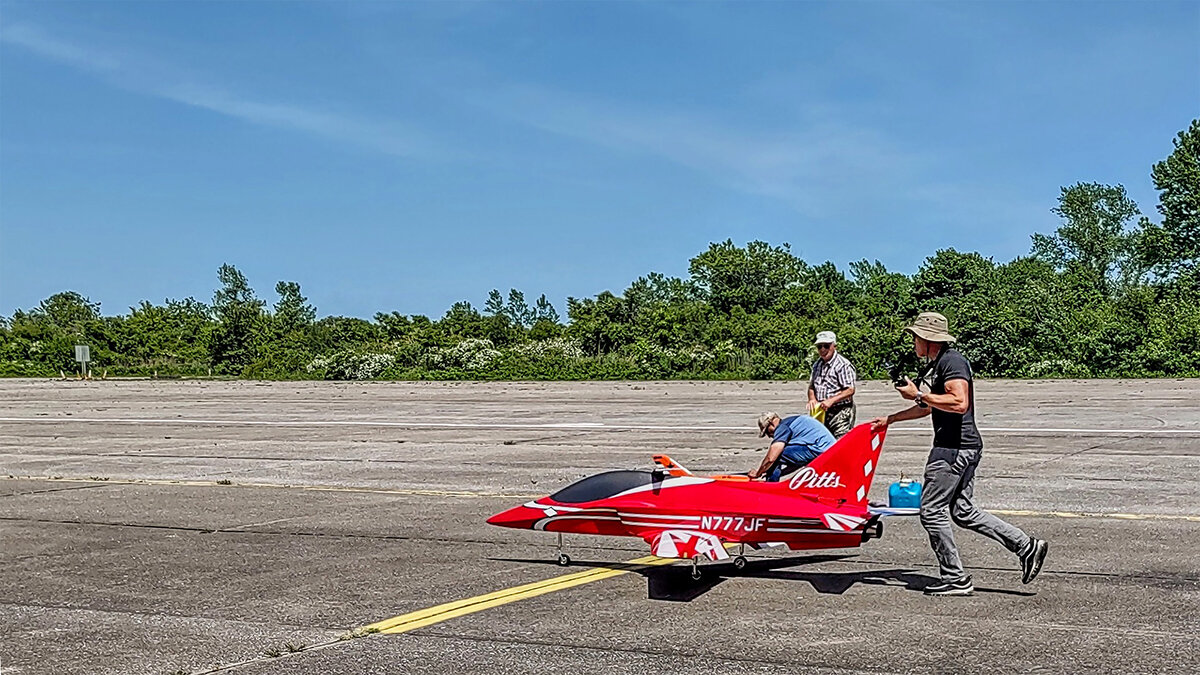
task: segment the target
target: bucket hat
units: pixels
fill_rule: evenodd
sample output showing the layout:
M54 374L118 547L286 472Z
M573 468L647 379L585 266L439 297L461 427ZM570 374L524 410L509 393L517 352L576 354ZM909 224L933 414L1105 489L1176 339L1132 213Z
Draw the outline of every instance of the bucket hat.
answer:
M919 314L914 323L904 329L928 341L946 343L955 342L956 338L948 333L948 322L945 316L936 312L924 312Z

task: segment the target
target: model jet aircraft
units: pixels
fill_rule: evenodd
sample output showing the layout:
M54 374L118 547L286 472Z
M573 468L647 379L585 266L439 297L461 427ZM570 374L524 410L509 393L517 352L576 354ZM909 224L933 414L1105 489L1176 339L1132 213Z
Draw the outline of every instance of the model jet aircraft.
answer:
M559 565L569 565L570 559L562 550L562 533L641 537L658 557L691 559L693 577L700 578L700 560L729 560L728 545L739 548L732 564L739 570L746 566L745 547L786 546L793 550L855 547L882 534L882 515L909 515L914 510L869 507L867 498L887 430L872 432L869 424L859 425L813 461L778 482L750 481L746 475L697 476L664 455L654 455L654 471L622 470L592 475L549 495L493 515L487 522L497 526L558 532Z

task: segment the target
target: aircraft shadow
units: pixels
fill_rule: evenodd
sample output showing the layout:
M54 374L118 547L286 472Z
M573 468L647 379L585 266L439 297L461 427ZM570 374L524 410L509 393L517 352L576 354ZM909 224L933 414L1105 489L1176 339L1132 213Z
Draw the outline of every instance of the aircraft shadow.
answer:
M701 565L702 575L698 580L692 578L690 565L683 564L651 567L627 563L606 561L572 561L568 567L606 568L637 573L646 578L649 599L678 602L689 602L703 595L728 579L741 578L755 578L808 583L817 593L841 595L857 584L894 587L913 592L922 592L929 585L937 582L939 578L906 569L869 570L858 572L808 572L785 569L842 560L854 555L816 555L752 560L740 571L728 562ZM975 592L1030 597L1036 593L1003 589L976 587ZM557 565L556 561L543 559L493 558L499 561Z

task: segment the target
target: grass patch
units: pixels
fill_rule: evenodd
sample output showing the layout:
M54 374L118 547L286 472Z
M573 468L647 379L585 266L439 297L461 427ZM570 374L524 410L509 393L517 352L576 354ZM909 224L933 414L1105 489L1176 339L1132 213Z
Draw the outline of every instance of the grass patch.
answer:
M340 636L338 640L347 640L361 638L372 634L379 633L380 629L376 627L368 627L364 628L356 628Z

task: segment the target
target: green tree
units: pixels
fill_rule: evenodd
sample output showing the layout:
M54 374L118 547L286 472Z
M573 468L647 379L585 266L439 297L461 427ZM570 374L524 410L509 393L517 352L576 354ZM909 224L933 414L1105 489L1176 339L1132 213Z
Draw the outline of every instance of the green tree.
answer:
M326 352L362 348L385 339L387 334L385 327L360 318L339 316L326 316L315 322L310 330L312 334L311 343L317 352Z
M409 317L394 311L389 313L380 312L375 314L374 318L385 338L391 340L398 340L410 335L414 330L414 325Z
M1139 215L1139 209L1121 185L1110 186L1097 183L1080 183L1062 189L1059 198L1059 205L1051 210L1065 220L1053 235L1033 234L1032 256L1063 270L1072 265L1078 266L1094 279L1097 287L1108 290L1112 279L1116 276L1129 283L1141 275L1134 254L1134 233L1127 229L1128 223Z
M188 298L182 301L168 299L165 305L157 305L144 301L132 309L127 317L114 317L110 333L111 339L112 363L129 373L145 374L149 373L191 375L204 373L209 363L209 343L213 327L210 309L204 303Z
M280 281L276 284L275 291L279 298L274 307L274 320L278 331L283 334L309 327L316 320L316 310L301 293L300 284L296 282Z
M1193 271L1200 265L1200 178L1200 119L1196 119L1174 139L1174 150L1167 158L1153 166L1151 174L1155 187L1160 191L1158 209L1162 217L1162 226L1148 226L1140 249L1143 259L1162 276L1171 276L1182 272Z
M213 309L219 324L214 331L210 348L211 362L219 373L240 374L244 368L256 360L258 353L258 343L262 335L265 322L264 301L258 299L244 275L232 265L224 264L218 269L218 278L222 285L214 294Z
M545 294L541 294L535 304L533 312L533 323L544 322L558 323L559 319L559 315L555 308L548 300Z
M583 347L585 353L597 356L607 354L630 342L631 331L627 307L622 299L608 291L603 291L594 298L568 298L568 316L571 322L567 333L577 339Z
M75 334L82 334L84 325L100 318L100 303L93 303L89 299L74 291L66 291L55 294L40 302L38 307L30 312L31 318L45 321L61 330Z
M961 300L993 283L994 263L977 253L962 253L952 248L938 251L926 260L913 279L913 299L916 311L938 311L948 316L953 313L953 306Z
M483 337L486 332L486 325L484 317L467 301L455 302L438 323L439 329L456 338L474 338Z
M508 301L504 308L504 312L512 321L515 325L524 326L528 326L533 323L534 311L529 306L522 292L516 289L510 289L508 296Z
M735 306L754 312L770 307L781 292L791 284L798 283L806 267L805 263L792 255L787 244L775 248L763 241L750 241L745 248L738 247L730 240L717 244L710 244L709 249L692 259L689 265L689 273L700 292L718 311L727 312Z
M505 309L503 297L498 289L492 289L489 293L484 309L484 313L490 316L496 316L504 313Z

